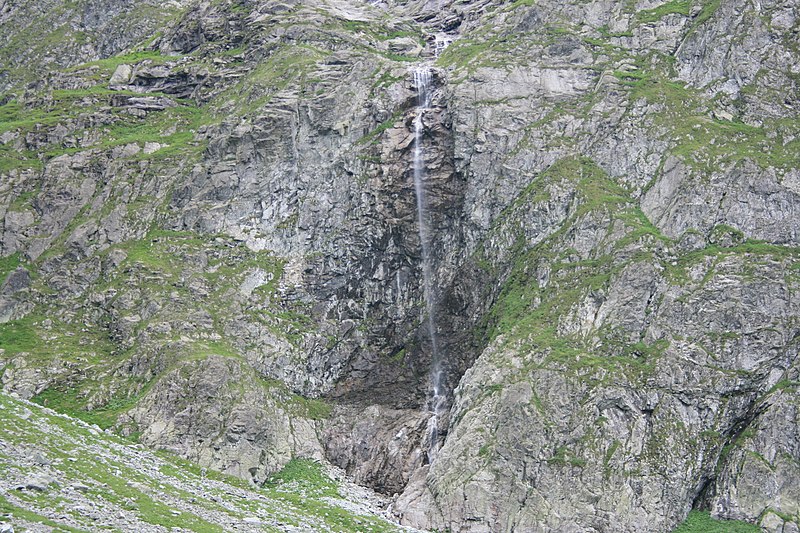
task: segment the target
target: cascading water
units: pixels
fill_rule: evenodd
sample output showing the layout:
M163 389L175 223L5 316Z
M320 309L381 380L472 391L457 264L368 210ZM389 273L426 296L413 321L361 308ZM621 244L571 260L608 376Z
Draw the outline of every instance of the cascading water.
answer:
M454 42L454 38L452 36L444 34L440 34L435 36L434 43L434 56L438 58L441 53L451 44Z
M430 108L431 98L432 68L425 66L420 66L413 69L414 84L418 93L417 113L414 122L413 173L417 207L418 228L421 245L424 299L426 304L427 324L431 345L431 393L427 403L427 408L432 414L428 421L427 434L428 461L432 462L439 445L439 422L445 413L446 401L443 389L443 370L439 347L436 317L437 297L433 282L431 247L431 233L430 214L427 206L425 186L426 171L424 141L424 111Z

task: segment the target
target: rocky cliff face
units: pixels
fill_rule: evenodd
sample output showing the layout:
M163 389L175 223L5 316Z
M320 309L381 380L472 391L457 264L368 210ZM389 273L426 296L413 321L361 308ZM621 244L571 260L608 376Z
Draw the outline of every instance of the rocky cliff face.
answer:
M0 320L4 388L226 472L260 481L295 456L327 459L374 488L398 496L394 508L403 521L417 527L472 531L670 531L693 507L758 524L770 531L796 531L800 522L800 436L798 432L798 249L800 14L793 2L743 0L643 2L458 1L376 2L222 0L102 5L86 2L0 5L2 84L0 136ZM422 117L438 334L449 413L441 423L441 449L429 459L430 332L427 327L412 162L417 93L409 68L423 64L433 68L431 104Z

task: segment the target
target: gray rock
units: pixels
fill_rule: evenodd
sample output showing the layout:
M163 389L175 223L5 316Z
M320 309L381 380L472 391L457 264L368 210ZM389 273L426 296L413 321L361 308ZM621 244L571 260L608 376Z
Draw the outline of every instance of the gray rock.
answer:
M115 70L108 84L112 87L125 85L129 83L133 72L133 68L127 64L120 64Z
M161 380L129 415L141 432L141 442L169 448L183 456L191 458L201 465L261 483L296 455L322 458L321 446L316 442L314 423L300 418L290 419L289 413L294 404L278 388L274 392L262 385L258 376L240 362L219 356L212 356L204 361L184 364ZM194 390L191 397L184 396L177 391ZM205 413L203 417L194 416L197 411ZM218 428L224 424L226 430L220 433ZM199 364L203 370L192 367Z
M31 280L30 274L26 268L22 267L18 267L7 276L0 289L0 293L7 295L10 295L29 287Z
M30 477L25 480L21 486L22 489L43 492L48 490L52 487L58 485L57 481L51 476L43 474L39 474Z
M414 57L419 55L422 51L422 48L417 40L410 37L400 37L389 40L386 44L389 50L394 53L401 54Z
M89 492L92 488L88 486L80 483L74 483L69 486L74 490L80 492L85 493Z
M42 466L48 466L52 464L50 460L40 452L36 451L32 456L31 460L35 465Z
M786 0L676 5L598 1L464 2L191 2L164 11L159 3L102 3L84 9L52 0L1 7L0 22L12 35L29 20L44 21L24 34L31 49L10 51L0 85L18 101L7 109L68 111L1 137L8 153L38 159L30 168L3 168L0 183L0 255L20 253L31 270L10 272L0 295L0 321L21 323L65 352L47 359L9 345L2 354L3 386L29 398L53 386L75 386L92 409L123 399L135 402L118 420L117 429L215 469L260 482L295 456L327 457L361 482L399 495L395 508L407 524L463 531L670 531L693 507L703 505L717 516L758 521L767 531L792 530L798 482L795 394L798 236L797 97L796 5ZM162 31L147 47L163 55L117 68L109 86L127 89L110 97L95 87L98 64L61 68L109 57L150 37L157 27ZM427 311L434 310L448 414L442 413L437 446L428 427L433 351ZM412 162L416 151L424 163L432 254L423 269ZM432 64L436 39L454 40L432 66L430 106L417 110L418 90L400 53ZM78 28L89 42L65 37L57 48L45 37L56 27ZM27 72L48 72L32 84Z

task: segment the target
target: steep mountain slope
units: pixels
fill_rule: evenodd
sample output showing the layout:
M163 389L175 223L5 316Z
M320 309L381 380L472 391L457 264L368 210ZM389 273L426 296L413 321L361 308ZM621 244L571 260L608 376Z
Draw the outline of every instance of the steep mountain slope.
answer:
M0 343L3 388L224 472L262 482L294 457L327 458L366 485L399 497L393 508L408 525L458 531L670 531L693 507L758 524L770 531L796 531L800 522L798 283L800 14L793 1L447 1L385 2L205 0L169 3L57 1L39 7L10 1L0 6L0 120L0 274ZM421 123L431 255L427 306L414 177L415 127ZM430 403L432 352L427 315L434 308L447 411L432 442ZM431 68L430 105L420 111L411 67Z
M294 461L271 479L267 487L259 489L240 479L207 472L167 454L156 455L143 447L100 432L98 428L0 393L0 407L4 423L0 445L0 469L4 478L0 493L1 524L9 521L21 531L85 531L103 529L144 532L173 530L206 532L215 531L363 531L382 532L407 531L374 514L374 502L357 488L333 479L319 465L307 460Z

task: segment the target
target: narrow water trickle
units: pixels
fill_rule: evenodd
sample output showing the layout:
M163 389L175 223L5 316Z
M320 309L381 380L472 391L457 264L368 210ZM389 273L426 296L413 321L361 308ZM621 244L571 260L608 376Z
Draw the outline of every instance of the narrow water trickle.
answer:
M431 345L431 390L426 407L431 413L427 426L428 459L431 463L439 446L439 422L445 413L446 403L443 387L443 371L437 330L436 311L437 297L434 285L431 252L431 232L430 215L427 204L425 186L426 173L424 138L424 111L430 108L431 100L432 68L424 66L420 66L413 69L414 84L418 93L417 112L414 121L414 136L413 171L417 208L418 228L421 245L422 257L423 289L427 315L427 324Z

